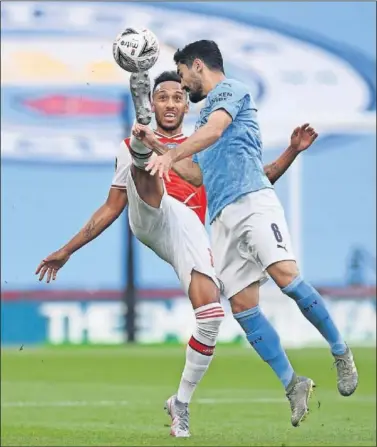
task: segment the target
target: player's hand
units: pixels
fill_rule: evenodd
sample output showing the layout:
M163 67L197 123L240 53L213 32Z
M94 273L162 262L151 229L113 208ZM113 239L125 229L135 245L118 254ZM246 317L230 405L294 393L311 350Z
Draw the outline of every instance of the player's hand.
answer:
M71 255L64 250L65 249L61 249L51 254L46 258L42 260L42 261L37 268L35 274L38 275L39 273L39 281L42 281L47 273L46 283L50 283L51 279L55 281L57 274L58 270L62 268L69 259Z
M315 140L318 136L318 134L307 122L301 126L296 128L293 132L291 136L291 142L290 146L299 153L307 149Z
M148 162L145 170L150 171L150 175L154 176L157 173L161 179L165 176L168 181L170 182L169 172L172 167L173 163L172 157L171 155L171 151L167 151L164 155L156 157Z
M133 125L132 132L132 133L138 140L142 141L145 146L152 150L154 146L154 142L158 140L157 139L154 133L150 127L142 124L137 123Z

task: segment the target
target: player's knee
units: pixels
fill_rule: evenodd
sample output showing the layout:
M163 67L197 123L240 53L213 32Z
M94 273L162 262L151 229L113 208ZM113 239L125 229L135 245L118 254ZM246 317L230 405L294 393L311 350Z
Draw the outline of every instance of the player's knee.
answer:
M199 339L215 344L219 331L221 324L225 317L225 313L223 307L220 303L212 303L201 307L195 310L196 324L196 333Z
M188 292L190 299L194 309L203 306L213 303L220 303L220 290L212 278L206 275L195 270L191 271L191 280Z
M282 261L273 264L268 267L267 271L276 284L281 288L287 287L290 284L300 275L300 273L296 262L292 260Z
M241 291L235 295L230 299L230 303L233 314L237 314L245 311L255 307L259 304L259 283L255 282Z

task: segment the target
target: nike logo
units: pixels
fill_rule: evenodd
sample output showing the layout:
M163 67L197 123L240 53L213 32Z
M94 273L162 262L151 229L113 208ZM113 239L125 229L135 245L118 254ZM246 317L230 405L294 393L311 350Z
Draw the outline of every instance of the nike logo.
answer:
M285 250L287 252L286 246L284 245L285 246L278 244L277 243L277 248L281 248Z

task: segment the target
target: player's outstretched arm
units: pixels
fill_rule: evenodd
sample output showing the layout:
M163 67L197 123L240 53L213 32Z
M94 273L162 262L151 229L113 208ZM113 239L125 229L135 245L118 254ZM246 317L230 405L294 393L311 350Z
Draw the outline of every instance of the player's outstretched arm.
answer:
M203 183L203 179L201 169L197 163L193 162L191 158L187 158L173 163L172 168L174 172L184 180L189 183L196 187L200 187ZM156 144L152 150L159 155L163 155L170 150L166 148L166 146L161 143L156 139Z
M314 142L318 135L314 129L307 123L297 128L292 132L290 145L279 158L270 164L264 166L264 171L269 180L273 184L285 173L299 154L307 149Z
M222 135L232 121L231 117L225 110L221 109L215 111L210 114L207 123L201 127L185 141L174 149L171 149L162 156L156 158L149 161L146 169L152 175L158 174L161 179L165 174L169 181L168 171L172 168L173 164L188 157L200 152L214 144Z
M197 187L201 186L203 181L202 173L198 164L193 162L191 158L186 158L173 164L172 169L184 180ZM138 124L134 126L133 134L158 155L163 155L170 150L162 143L157 139L153 131L147 126Z
M93 215L87 224L65 245L57 251L51 254L41 262L36 270L35 274L39 274L39 281L42 281L46 275L46 281L48 284L51 280L55 280L58 270L63 267L73 253L97 237L117 219L124 209L128 202L126 189L121 189L111 188L107 200Z
M185 141L181 144L171 151L174 163L176 162L200 152L212 145L219 139L230 124L231 124L232 120L231 116L223 109L220 109L213 112L209 115L207 123L201 127Z

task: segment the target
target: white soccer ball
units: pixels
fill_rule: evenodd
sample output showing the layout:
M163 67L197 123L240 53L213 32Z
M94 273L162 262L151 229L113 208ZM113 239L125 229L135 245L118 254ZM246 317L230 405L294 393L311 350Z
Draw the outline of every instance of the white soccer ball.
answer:
M127 28L117 36L113 44L113 56L118 65L123 69L129 72L138 72L148 70L155 64L158 58L160 49L159 43L157 38L149 29L141 29Z

